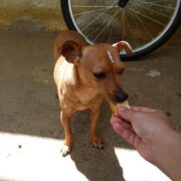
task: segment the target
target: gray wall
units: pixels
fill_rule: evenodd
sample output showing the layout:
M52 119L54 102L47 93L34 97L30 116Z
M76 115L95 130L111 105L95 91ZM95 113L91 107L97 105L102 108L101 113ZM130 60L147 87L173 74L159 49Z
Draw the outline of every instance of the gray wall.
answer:
M67 29L61 14L60 1L58 0L0 0L0 27L5 27L17 26L18 22L22 22L22 21L26 22L30 22L38 24L40 27L45 28L51 31L56 31L63 30Z

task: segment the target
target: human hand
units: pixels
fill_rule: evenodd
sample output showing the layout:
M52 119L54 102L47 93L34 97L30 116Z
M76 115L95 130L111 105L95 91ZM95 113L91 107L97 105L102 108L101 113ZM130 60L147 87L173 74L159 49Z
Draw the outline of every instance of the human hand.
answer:
M162 137L169 132L172 131L168 117L163 113L161 111L148 108L144 107L132 107L129 109L125 109L127 108L120 107L118 110L119 116L112 116L110 121L115 131L120 135L128 142L133 145L144 158L150 162L154 163L155 154L157 154L155 150L156 147L160 144L161 140Z

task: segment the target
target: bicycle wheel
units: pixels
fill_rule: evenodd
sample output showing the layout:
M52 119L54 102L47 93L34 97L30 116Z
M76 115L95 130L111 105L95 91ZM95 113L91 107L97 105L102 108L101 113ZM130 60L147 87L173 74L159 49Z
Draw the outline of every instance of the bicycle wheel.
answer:
M125 52L121 52L120 54L123 59L134 59L149 53L153 51L159 47L167 41L176 30L180 23L181 15L181 0L111 0L61 0L61 5L64 17L68 27L70 29L76 30L82 34L90 44L99 43L107 43L111 44L119 41L124 40L129 42L133 48L133 55L131 58L126 56Z

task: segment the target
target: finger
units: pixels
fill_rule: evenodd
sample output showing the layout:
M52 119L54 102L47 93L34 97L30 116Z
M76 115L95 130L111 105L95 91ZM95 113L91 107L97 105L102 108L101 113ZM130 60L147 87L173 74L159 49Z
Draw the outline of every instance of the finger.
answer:
M120 118L113 116L112 116L110 120L110 121L113 127L115 123L116 124L119 123L120 124L127 129L129 129L133 131L133 129L131 123L126 121L121 118Z
M145 107L141 107L133 106L130 108L134 111L143 112L153 113L151 112L157 112L158 110L150 108Z
M121 137L125 129L121 124L117 123L115 123L114 125L113 123L113 129L117 132L115 133L119 134Z
M137 149L139 149L139 146L142 141L140 137L138 135L136 136L135 137L133 141L133 146Z
M118 116L123 119L129 122L132 122L133 116L138 113L136 112L131 109L124 108L120 107L119 109L118 107L118 113L119 115Z
M135 147L137 148L141 141L141 138L139 136L138 137L136 133L128 130L125 130L122 135L123 139L124 139L129 143Z
M131 123L124 120L123 120L119 123L123 125L124 128L125 126L125 128L130 130L133 131L133 127L132 127Z
M115 123L113 127L116 132L124 139L129 143L134 146L137 147L138 147L139 144L141 140L136 134L135 132L125 128L123 125L117 123L116 125Z
M112 125L117 122L118 124L121 120L122 119L115 116L112 116L110 120L110 122Z

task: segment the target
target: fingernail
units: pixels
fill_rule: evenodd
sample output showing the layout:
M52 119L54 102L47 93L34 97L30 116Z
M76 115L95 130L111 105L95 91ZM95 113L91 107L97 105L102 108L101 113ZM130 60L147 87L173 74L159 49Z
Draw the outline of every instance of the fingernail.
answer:
M122 106L120 108L119 106L119 111L123 111L127 109L128 108L126 108Z

